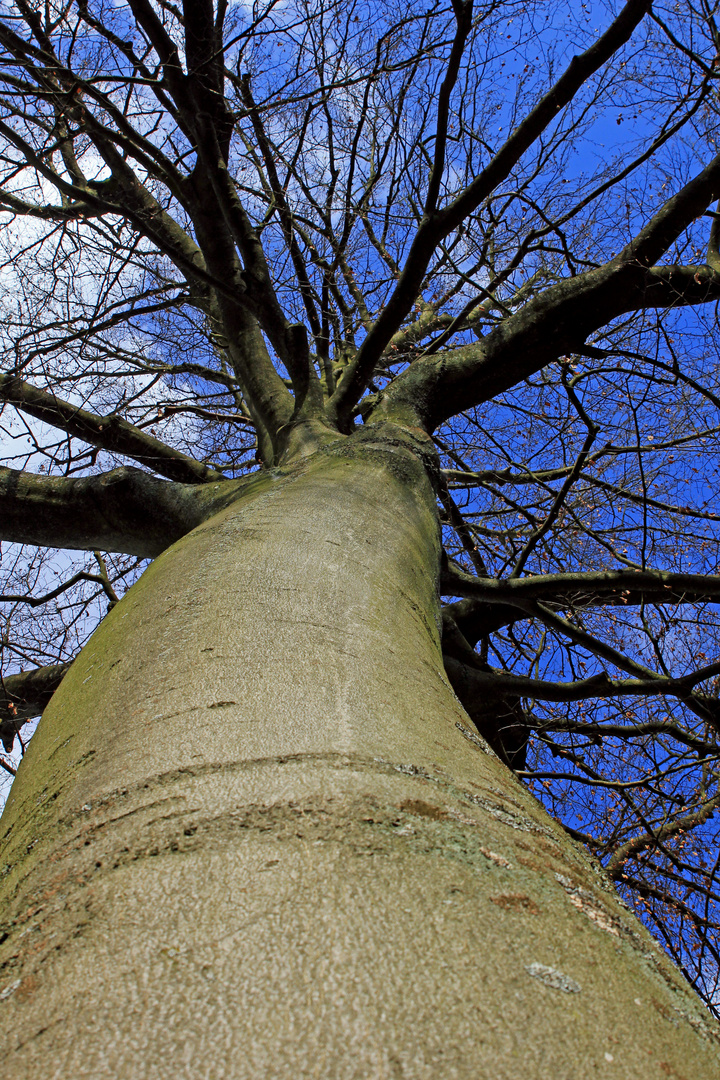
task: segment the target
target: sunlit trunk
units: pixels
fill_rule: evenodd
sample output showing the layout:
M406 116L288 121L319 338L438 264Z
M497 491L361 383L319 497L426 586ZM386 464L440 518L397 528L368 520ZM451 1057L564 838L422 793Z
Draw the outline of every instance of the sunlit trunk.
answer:
M714 1024L687 986L585 856L475 735L444 675L437 629L439 538L434 496L424 471L407 449L379 440L356 447L351 439L257 483L244 499L208 521L160 556L97 631L52 700L17 777L2 826L6 939L1 947L2 1075L15 1080L26 1077L227 1080L425 1078L680 1077L717 1080L720 1067Z

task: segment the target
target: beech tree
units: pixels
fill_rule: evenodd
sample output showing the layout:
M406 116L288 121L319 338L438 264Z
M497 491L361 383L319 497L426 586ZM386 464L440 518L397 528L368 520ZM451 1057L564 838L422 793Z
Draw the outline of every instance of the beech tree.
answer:
M0 728L11 789L2 821L0 973L4 1073L9 1077L586 1077L717 1077L720 1057L715 1008L719 976L717 826L720 713L717 303L720 298L718 95L720 44L713 0L579 4L454 0L450 4L199 0L17 0L0 4L0 207L3 222L0 519L3 624Z

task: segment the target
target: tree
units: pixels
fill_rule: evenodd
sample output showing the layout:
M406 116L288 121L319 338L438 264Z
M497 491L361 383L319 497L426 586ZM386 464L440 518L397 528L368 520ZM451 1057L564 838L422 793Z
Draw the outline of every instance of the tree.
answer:
M718 795L717 437L714 305L720 297L717 32L712 4L534 5L507 0L441 5L165 2L15 2L0 13L5 242L2 402L7 464L0 473L4 590L2 737L7 752L42 709L3 815L2 998L9 1076L524 1076L531 1075L716 1076L720 1057L716 1022L614 889L633 903L711 1004L717 975L717 863L709 863Z

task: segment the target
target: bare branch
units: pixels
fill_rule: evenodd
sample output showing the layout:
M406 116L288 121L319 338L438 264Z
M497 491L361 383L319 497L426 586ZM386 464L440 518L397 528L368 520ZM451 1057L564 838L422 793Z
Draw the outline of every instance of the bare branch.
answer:
M712 797L688 814L672 819L652 830L634 837L616 850L607 864L606 869L610 876L616 878L621 876L624 863L632 856L636 855L644 849L657 847L659 843L681 832L689 831L706 821L720 805L720 794Z
M620 14L597 42L582 54L574 57L563 75L516 129L500 151L474 181L445 209L428 213L424 216L413 241L403 270L394 291L362 345L355 359L344 374L332 401L338 416L350 410L359 399L382 353L414 303L431 258L440 242L459 226L508 175L523 154L573 98L581 86L628 40L651 6L651 0L628 0Z
M15 736L26 722L42 713L69 668L71 664L57 664L0 678L0 739L7 754L12 752Z
M602 672L584 679L569 682L553 681L516 676L499 670L485 671L471 668L452 658L445 658L447 674L461 699L482 701L488 694L510 694L526 699L559 702L579 701L599 697L645 697L663 695L688 700L694 685L720 672L720 662L686 676L675 678L660 676L642 679L615 679ZM717 713L717 703L704 698L704 706L714 705ZM720 714L715 723L720 730Z
M43 421L87 442L110 452L124 455L144 464L159 474L182 483L207 483L225 479L222 473L161 442L116 414L99 416L38 388L14 375L8 374L0 378L0 399Z
M382 413L416 416L416 422L430 430L449 417L507 390L560 356L580 351L587 336L623 313L638 310L700 304L720 299L720 274L708 266L653 266L649 264L664 254L683 230L703 213L720 188L720 154L709 165L663 205L656 215L618 255L602 266L564 281L546 290L509 317L480 342L426 358L409 367L386 392Z
M481 602L510 604L534 600L581 606L601 604L632 605L643 603L695 603L702 600L720 600L720 576L669 572L657 570L605 570L533 576L515 579L479 578L466 574L453 564L448 564L444 572L443 589L444 593L475 598Z
M0 539L12 542L92 551L96 549L152 558L204 520L209 505L224 492L227 498L239 483L231 480L205 488L160 480L134 467L122 467L103 474L79 478L42 477L0 466Z

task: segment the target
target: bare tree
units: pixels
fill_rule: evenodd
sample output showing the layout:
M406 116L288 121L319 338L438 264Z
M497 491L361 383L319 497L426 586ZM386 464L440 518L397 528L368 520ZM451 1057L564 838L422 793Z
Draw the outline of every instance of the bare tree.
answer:
M714 4L452 2L450 6L73 0L58 4L18 0L0 7L0 206L3 216L0 534L3 544L0 732L8 781L23 757L3 818L4 933L0 980L10 1075L174 1076L586 1076L609 1063L622 1074L717 1075L718 1030L677 968L715 1010L720 976L717 826L720 713L717 302L720 297L718 107L719 42ZM670 964L628 906L652 929L677 966ZM29 745L26 723L45 715Z

